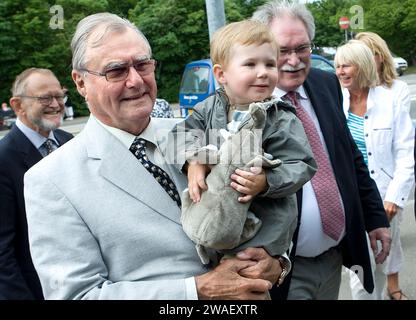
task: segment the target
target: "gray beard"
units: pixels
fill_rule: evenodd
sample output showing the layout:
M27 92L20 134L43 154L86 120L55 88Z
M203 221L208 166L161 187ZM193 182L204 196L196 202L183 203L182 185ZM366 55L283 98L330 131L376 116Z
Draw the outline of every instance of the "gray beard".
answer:
M50 121L40 118L33 118L29 116L29 120L41 129L45 131L51 131L56 129L62 125L63 121L63 116L62 114L59 124L53 123L55 122Z

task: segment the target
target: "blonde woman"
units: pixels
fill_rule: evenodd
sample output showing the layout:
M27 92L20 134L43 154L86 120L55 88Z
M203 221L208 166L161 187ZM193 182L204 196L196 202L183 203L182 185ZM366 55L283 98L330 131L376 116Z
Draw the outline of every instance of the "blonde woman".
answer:
M374 263L375 291L369 295L361 286L356 276L352 276L351 281L353 299L382 299L382 293L385 286L387 274L398 273L403 260L400 238L399 225L403 208L413 185L413 175L414 161L413 157L414 139L414 131L408 107L402 103L398 99L387 86L380 85L376 61L379 57L375 57L370 49L362 41L352 40L338 49L335 58L336 73L343 87L344 105L344 110L351 133L368 166L371 176L375 181L384 202L385 211L390 221L392 238L391 252L385 263L381 264ZM388 293L391 299L407 299L399 288L397 280L397 288L388 286Z
M393 96L393 100L396 105L400 105L405 110L410 111L410 95L408 85L403 81L397 79L397 73L395 69L392 55L386 43L378 34L371 32L361 32L354 37L363 43L371 49L376 63L379 80L380 85L388 89ZM399 243L393 243L390 254L390 257L387 263L387 292L390 299L397 300L407 299L406 295L401 291L399 283L399 272L402 262L402 250L399 239ZM397 236L399 237L399 224L402 219L401 215L397 215L397 210L385 210L392 225L397 227ZM408 184L403 186L402 190L408 194L409 190L405 189Z

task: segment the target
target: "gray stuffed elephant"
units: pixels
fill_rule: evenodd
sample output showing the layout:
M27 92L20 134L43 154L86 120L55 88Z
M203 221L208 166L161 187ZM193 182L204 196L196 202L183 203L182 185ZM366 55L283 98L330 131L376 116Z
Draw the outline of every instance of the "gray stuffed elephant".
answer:
M195 203L190 199L188 189L184 190L182 197L182 213L181 220L184 231L192 241L196 242L196 249L203 263L208 264L210 260L206 248L218 250L232 249L253 238L261 227L261 222L249 209L250 203L238 203L238 197L242 195L230 186L231 180L230 176L237 168L248 171L253 167L275 168L281 164L280 159L272 159L272 156L264 153L262 147L262 134L266 120L266 110L269 104L273 104L275 101L252 103L249 107L249 114L240 126L239 131L233 134L222 129L221 134L226 138L218 151L216 147L210 145L195 152L193 156L201 163L216 163L206 178L207 190L202 193L200 202Z

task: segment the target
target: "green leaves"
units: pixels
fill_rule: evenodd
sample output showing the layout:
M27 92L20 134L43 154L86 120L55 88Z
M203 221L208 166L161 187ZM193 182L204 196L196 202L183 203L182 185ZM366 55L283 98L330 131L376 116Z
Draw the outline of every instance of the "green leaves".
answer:
M136 24L139 28L146 36L151 44L154 57L159 61L160 67L157 78L158 86L158 96L169 101L177 101L180 82L183 69L186 63L192 60L209 56L209 45L207 21L205 10L205 4L204 0L156 0L152 1L139 1L134 9L129 12L129 19Z
M51 68L62 84L69 88L71 99L74 103L76 115L89 113L82 99L76 91L71 78L71 62L70 41L77 24L83 17L96 12L112 12L129 19L139 27L150 41L155 58L159 61L157 76L159 90L157 95L171 102L178 101L178 91L184 66L190 61L209 57L209 38L207 22L205 0L26 0L0 0L0 102L9 100L12 83L16 75L26 68L33 66ZM314 16L317 29L315 42L319 46L338 46L344 39L344 32L339 28L338 21L339 17L345 15L351 18L350 7L358 4L364 8L365 30L355 30L355 32L370 30L378 33L385 39L392 50L410 62L416 58L416 0L320 0L308 4ZM226 19L227 23L250 17L256 8L267 0L224 0ZM49 24L53 15L49 10L55 4L63 7L64 29L51 29Z
M411 62L416 60L416 0L321 0L307 4L314 16L316 27L316 38L315 42L319 47L328 46L337 46L345 40L344 31L339 28L338 21L339 17L343 16L347 16L351 19L354 15L351 10L354 5L362 6L364 15L364 29L347 30L357 33L363 31L370 31L378 33L387 43L391 50Z
M71 78L71 58L70 41L78 21L90 13L105 11L109 8L106 0L53 0L49 1L41 0L2 0L0 6L0 53L0 63L1 67L0 72L0 101L8 101L12 84L17 74L30 67L50 68L59 79L62 85L66 85L70 91L70 96L75 105L75 111L78 116L89 113L81 98L76 91ZM54 29L49 26L54 13L49 10L53 5L59 5L63 8L64 29Z

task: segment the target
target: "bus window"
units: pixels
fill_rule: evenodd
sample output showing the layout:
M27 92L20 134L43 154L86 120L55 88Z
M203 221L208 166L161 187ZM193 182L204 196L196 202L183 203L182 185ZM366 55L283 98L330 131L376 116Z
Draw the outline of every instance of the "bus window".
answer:
M204 66L203 67L199 66L195 66L190 68L185 71L181 85L180 92L184 94L188 94L207 93L208 89L209 73L209 68Z

